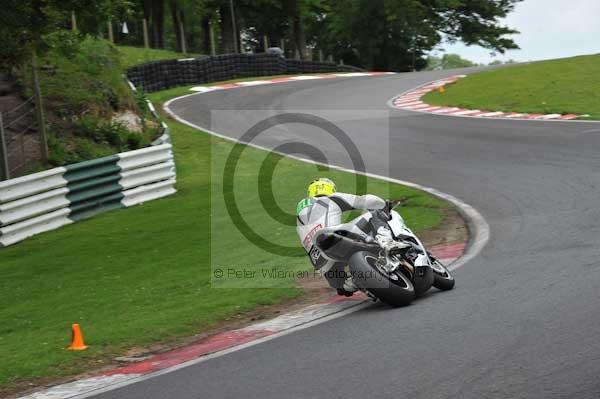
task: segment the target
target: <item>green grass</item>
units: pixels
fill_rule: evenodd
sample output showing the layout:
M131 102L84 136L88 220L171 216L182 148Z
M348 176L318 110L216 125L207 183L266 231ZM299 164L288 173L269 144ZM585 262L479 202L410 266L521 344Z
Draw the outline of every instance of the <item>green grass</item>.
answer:
M118 49L122 56L121 59L121 63L124 70L130 67L141 64L153 61L172 59L188 58L198 56L198 54L185 54L168 50L154 49L148 49L139 47L125 46L117 46Z
M274 256L248 243L233 225L219 198L222 192L223 165L234 144L205 134L183 125L170 122L177 167L177 194L136 207L109 212L79 223L36 236L0 251L0 359L0 393L22 387L25 382L75 374L106 363L129 348L160 342L171 342L209 329L232 315L301 295L293 280L287 277L276 281L233 281L239 287L257 284L284 288L215 288L211 283L211 265L241 265L252 269L311 270L307 257ZM340 189L351 192L355 189L353 174L331 171L319 171L312 165L268 154L256 149L246 148L241 158L233 189L244 217L278 244L298 247L295 228L280 224L266 215L259 203L257 187L265 191L267 183L257 180L258 170L265 159L276 167L273 180L273 193L281 208L292 214L308 182L319 174L334 178ZM409 196L409 204L402 212L408 224L419 231L438 225L441 221L441 211L448 205L422 192L368 178L368 191L389 198ZM83 352L65 351L70 337L70 324L80 322L89 349ZM157 105L166 98L162 92L151 96ZM296 247L289 254L302 253ZM287 222L293 225L293 214Z
M441 94L437 92L428 93L424 98L425 102L434 105L443 105L485 110L549 114L553 113L582 115L589 114L591 119L600 119L600 55L591 55L512 66L473 74L447 87L446 93Z

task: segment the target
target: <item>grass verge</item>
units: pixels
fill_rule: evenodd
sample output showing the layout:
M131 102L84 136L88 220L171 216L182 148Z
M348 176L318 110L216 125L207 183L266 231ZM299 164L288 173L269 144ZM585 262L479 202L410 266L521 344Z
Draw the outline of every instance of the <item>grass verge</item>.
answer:
M291 278L286 277L273 288L215 288L211 283L211 262L240 262L249 265L287 270L310 270L306 257L274 257L241 239L228 214L212 203L211 193L223 192L221 167L235 144L169 121L177 166L177 195L131 208L109 212L85 221L34 237L16 245L0 250L0 350L3 366L0 370L0 393L7 393L59 377L72 375L110 363L114 357L133 347L175 342L180 338L208 330L229 317L263 305L273 304L302 294ZM292 214L308 183L316 174L332 177L345 192L354 190L354 175L336 171L320 171L313 165L271 155L264 151L246 148L240 160L235 188L239 206L250 224L260 224L262 232L269 231L272 238L282 245L299 247L294 227L285 226L265 215L259 205L258 190L267 190L270 183L258 180L260 165L266 160L277 166L272 181L274 195L280 207ZM440 224L443 209L449 205L423 192L373 179L368 179L368 191L386 197L409 196L409 204L402 212L408 224L418 232ZM65 351L70 337L70 323L81 323L89 349L83 352ZM151 95L157 106L167 97L162 92ZM182 87L176 92L170 91L169 97L186 92Z
M518 65L472 74L447 87L446 93L432 92L427 94L422 101L434 105L455 106L465 108L509 112L518 112L548 114L567 114L590 115L588 119L600 119L600 55L590 55Z

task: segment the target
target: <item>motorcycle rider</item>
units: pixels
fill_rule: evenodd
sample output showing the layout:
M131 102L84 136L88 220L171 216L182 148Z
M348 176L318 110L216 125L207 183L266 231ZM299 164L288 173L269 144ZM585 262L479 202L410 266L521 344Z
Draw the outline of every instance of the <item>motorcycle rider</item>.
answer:
M342 213L351 210L383 210L389 205L386 201L374 195L369 194L360 196L337 192L334 182L327 178L318 178L310 183L307 190L307 197L299 202L297 208L297 232L304 247L313 265L327 280L331 287L335 288L339 295L352 296L357 289L352 280L345 272L345 264L341 262L334 262L325 258L314 244L314 240L320 230L334 227L342 223ZM389 237L379 234L376 241L383 243L387 242L393 245L393 241Z

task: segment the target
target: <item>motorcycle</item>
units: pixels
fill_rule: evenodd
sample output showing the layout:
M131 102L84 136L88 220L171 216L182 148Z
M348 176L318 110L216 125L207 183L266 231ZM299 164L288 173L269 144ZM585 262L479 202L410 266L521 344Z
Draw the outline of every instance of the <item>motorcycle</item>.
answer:
M455 284L454 278L444 264L428 252L417 236L407 227L399 213L393 209L403 204L402 200L387 201L384 209L368 211L348 223L320 230L314 238L315 246L326 259L336 262L343 262L348 264L354 283L358 289L373 299L381 301L393 306L406 306L415 298L429 290L432 286L441 290L451 290Z

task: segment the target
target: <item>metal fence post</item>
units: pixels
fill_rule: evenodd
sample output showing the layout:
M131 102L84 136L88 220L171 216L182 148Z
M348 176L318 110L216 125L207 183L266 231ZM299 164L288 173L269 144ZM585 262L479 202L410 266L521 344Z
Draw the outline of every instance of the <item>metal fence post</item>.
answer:
M212 56L216 55L216 52L215 37L212 22L209 22L209 30L210 38L211 54Z
M181 40L181 50L183 54L186 54L187 52L187 48L185 35L183 23L180 20L179 27L180 34Z
M108 25L108 38L111 43L114 43L114 35L113 30L112 21L109 19L107 23Z
M71 14L71 27L72 31L77 31L77 23L76 16L74 11L72 11Z
M146 49L149 48L148 28L148 26L146 18L143 18L142 22L143 24L143 30L144 46Z
M10 173L8 165L8 155L5 136L3 119L3 115L0 111L0 180L8 180L10 177Z
M43 110L42 97L37 74L37 57L34 50L32 60L32 74L34 97L37 121L38 125L38 130L40 137L40 148L42 156L44 161L48 159L48 151L46 130L44 114Z
M238 42L238 36L236 19L233 0L230 0L230 11L231 15L232 27L233 39L234 53L237 54L239 53Z

